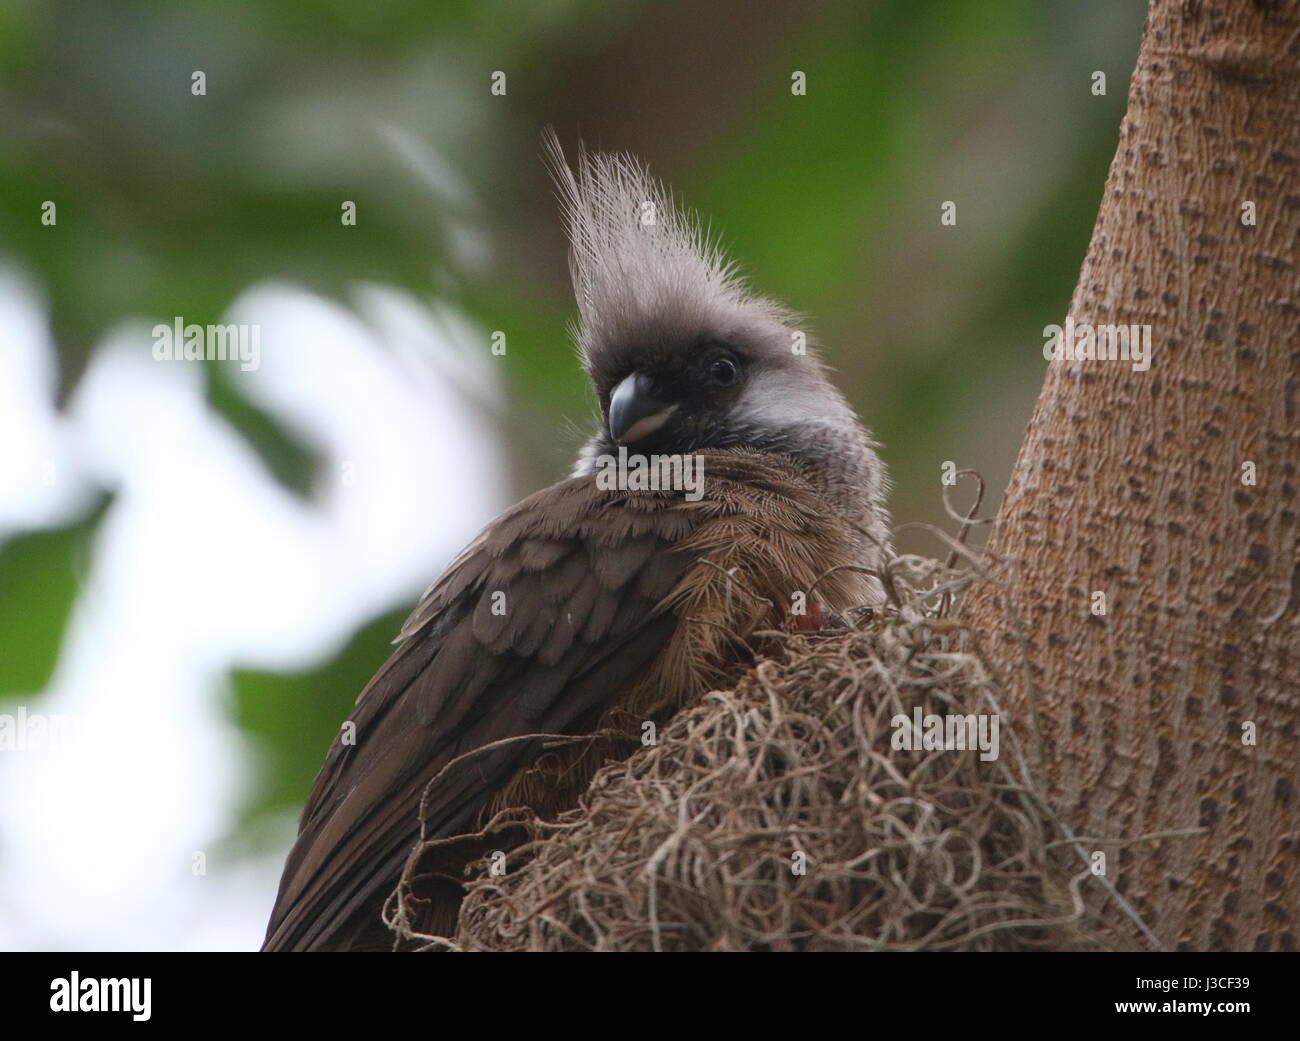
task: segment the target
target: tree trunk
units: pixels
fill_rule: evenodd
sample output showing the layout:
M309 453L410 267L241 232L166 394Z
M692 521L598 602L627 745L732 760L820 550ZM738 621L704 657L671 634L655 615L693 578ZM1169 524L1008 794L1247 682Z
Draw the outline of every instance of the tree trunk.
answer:
M1106 874L1167 949L1294 950L1300 931L1300 646L1296 484L1300 451L1297 242L1300 219L1300 11L1283 0L1152 0L1115 158L1070 310L1074 323L1148 325L1153 346L1149 372L1122 360L1052 361L988 546L995 581L970 596L965 615L1014 689L1016 715L1027 720L1036 701L1048 791L1061 818L1080 836L1114 838L1201 827L1205 832L1118 846L1083 844L1107 852Z

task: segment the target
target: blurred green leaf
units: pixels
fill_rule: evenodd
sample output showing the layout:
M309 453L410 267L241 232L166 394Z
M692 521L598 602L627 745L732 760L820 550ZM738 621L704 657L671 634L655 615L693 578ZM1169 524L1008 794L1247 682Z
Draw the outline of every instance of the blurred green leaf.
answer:
M261 754L258 773L252 785L252 797L244 809L242 827L254 828L289 809L300 809L331 743L365 685L392 651L391 643L411 609L407 607L381 616L362 628L337 655L316 668L291 675L239 669L232 673L229 709L234 720Z
M64 631L88 566L93 535L111 500L104 497L84 519L69 527L20 535L9 540L0 550L0 690L23 694L39 692L49 684L56 663Z

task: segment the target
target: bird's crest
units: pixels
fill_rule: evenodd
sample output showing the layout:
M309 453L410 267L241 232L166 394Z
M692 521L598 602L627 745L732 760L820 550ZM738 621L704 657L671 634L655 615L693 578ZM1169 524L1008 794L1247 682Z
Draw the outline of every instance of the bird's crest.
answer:
M601 354L650 329L659 336L690 335L702 327L716 328L755 322L783 324L792 317L778 304L753 294L718 242L693 212L676 206L671 193L637 158L625 153L592 153L579 146L576 171L569 166L553 128L543 136L546 158L556 184L571 246L570 266L580 317L577 339L588 371L598 366Z

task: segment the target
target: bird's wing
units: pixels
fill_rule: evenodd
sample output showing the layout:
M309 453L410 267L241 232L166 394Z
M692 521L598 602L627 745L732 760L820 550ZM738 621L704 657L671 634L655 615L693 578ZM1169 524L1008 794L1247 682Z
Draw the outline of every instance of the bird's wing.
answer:
M356 733L336 738L303 811L298 839L287 861L264 950L320 949L359 912L389 891L425 820L427 838L463 833L497 790L538 754L540 742L521 739L467 757L440 776L434 792L425 790L451 760L506 738L563 732L641 673L677 625L668 598L692 562L692 555L674 549L699 519L679 495L600 491L590 477L566 480L524 500L492 523L453 563L426 595L404 628L398 647L360 696L351 719Z

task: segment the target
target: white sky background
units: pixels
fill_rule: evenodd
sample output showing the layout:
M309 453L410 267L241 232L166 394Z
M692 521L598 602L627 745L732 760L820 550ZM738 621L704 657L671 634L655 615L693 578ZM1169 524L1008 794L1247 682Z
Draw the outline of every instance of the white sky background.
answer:
M151 359L150 321L116 328L101 342L65 413L54 409L56 358L39 294L10 268L0 273L0 542L21 531L72 524L101 488L117 496L95 534L93 555L47 692L0 691L0 712L74 713L88 733L69 748L0 752L0 949L255 949L260 942L283 860L222 863L216 845L235 819L253 754L220 707L228 669L298 670L328 659L365 622L419 593L473 534L507 503L506 459L492 415L501 401L486 332L389 288L359 290L355 312L298 290L269 285L247 291L223 320L261 325L261 367L236 376L237 389L329 461L309 503L281 488L249 446L205 402L201 365ZM207 875L191 874L193 852L207 851Z

